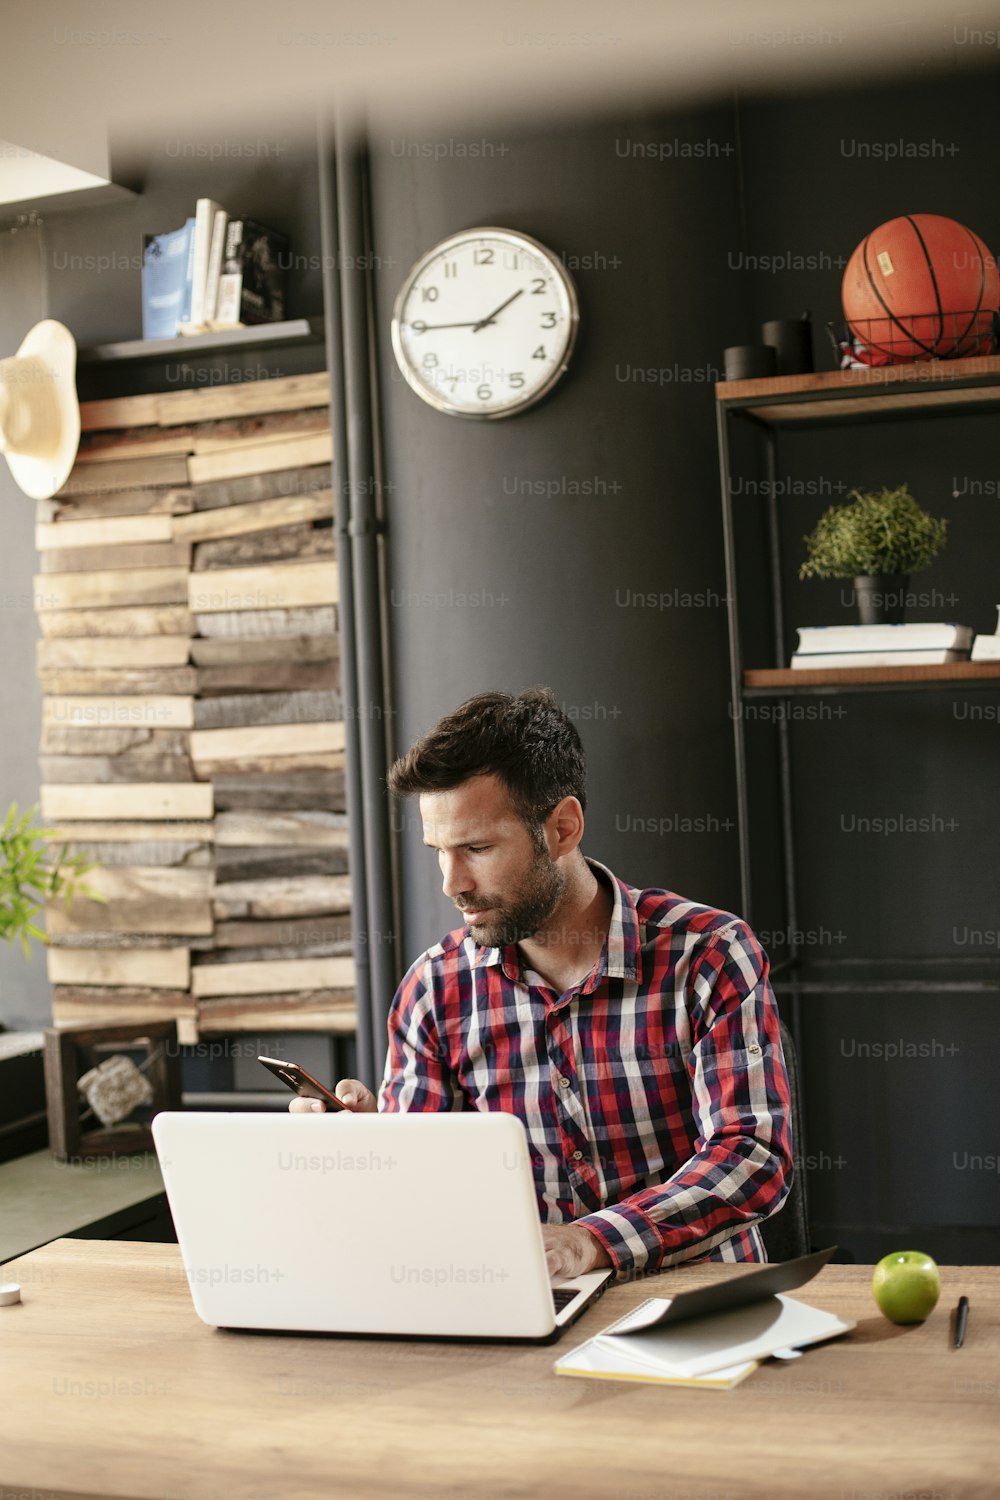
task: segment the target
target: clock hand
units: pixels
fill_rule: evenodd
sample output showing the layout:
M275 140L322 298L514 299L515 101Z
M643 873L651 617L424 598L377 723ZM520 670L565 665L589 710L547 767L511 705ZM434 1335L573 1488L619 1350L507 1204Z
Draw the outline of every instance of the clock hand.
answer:
M409 325L414 332L419 333L432 330L447 329L458 327L478 327L479 325L473 322L462 322L440 325L431 325L427 324L422 320L414 320Z
M523 288L520 289L498 306L488 317L473 325L474 331L479 331L480 329L493 323L499 314L518 297L523 294Z

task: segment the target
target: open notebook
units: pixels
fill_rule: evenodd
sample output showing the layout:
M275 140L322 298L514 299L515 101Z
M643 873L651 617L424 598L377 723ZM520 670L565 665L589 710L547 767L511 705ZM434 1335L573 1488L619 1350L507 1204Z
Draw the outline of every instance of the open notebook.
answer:
M669 1298L650 1298L615 1323L555 1362L556 1374L730 1388L750 1374L760 1360L786 1350L796 1349L846 1333L856 1324L783 1294L788 1289L802 1286L831 1258L836 1246L793 1261L777 1264Z

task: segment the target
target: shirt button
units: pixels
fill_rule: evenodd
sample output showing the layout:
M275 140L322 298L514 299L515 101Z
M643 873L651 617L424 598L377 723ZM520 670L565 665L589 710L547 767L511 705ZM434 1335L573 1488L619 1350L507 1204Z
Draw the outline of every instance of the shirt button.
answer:
M579 1161L583 1159L583 1153L579 1150L575 1150L572 1155L572 1160Z
M751 1042L748 1046L747 1051L752 1055L759 1055L762 1049L759 1044L755 1042Z
M560 1076L558 1081L560 1088L569 1088L571 1085L571 1080L564 1076Z

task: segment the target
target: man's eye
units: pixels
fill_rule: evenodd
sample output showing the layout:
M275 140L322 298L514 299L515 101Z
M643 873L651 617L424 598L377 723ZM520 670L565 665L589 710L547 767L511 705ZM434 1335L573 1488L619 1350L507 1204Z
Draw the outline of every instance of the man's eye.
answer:
M468 852L473 853L477 853L486 852L490 846L467 846Z

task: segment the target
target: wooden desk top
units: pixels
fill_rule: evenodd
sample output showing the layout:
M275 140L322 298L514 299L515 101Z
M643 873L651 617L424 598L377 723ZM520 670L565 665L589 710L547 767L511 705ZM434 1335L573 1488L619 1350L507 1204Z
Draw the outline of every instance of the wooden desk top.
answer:
M178 1246L61 1239L9 1266L24 1288L22 1305L0 1309L0 1495L33 1494L52 1500L323 1500L402 1500L779 1500L996 1500L1000 1483L1000 1267L942 1267L943 1299L925 1324L903 1330L884 1321L870 1297L870 1267L827 1266L801 1293L804 1299L859 1320L856 1331L788 1363L769 1362L733 1391L696 1390L555 1377L552 1360L649 1295L668 1295L742 1270L703 1264L613 1288L555 1346L475 1345L232 1333L208 1329L193 1312ZM972 1302L966 1346L950 1348L950 1312L963 1291Z

